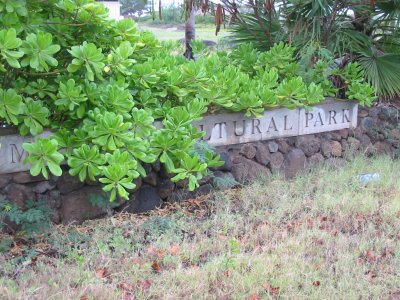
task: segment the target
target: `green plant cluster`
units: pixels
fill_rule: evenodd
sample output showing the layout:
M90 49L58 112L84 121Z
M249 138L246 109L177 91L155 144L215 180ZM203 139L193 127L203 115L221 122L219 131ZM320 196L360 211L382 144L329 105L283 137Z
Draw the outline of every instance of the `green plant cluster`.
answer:
M395 97L400 95L400 38L400 1L396 0L369 1L359 0L343 0L339 1L329 0L309 0L263 1L259 2L255 1L234 2L223 0L223 3L227 10L234 13L230 21L235 25L231 28L233 41L237 43L250 42L254 43L258 49L268 49L276 43L281 41L288 42L301 49L311 50L317 44L339 60L343 59L342 68L349 62L358 62L361 69L365 72L364 77L374 88L381 99ZM317 59L320 53L310 52L307 64Z
M131 19L110 20L103 4L89 0L53 0L45 1L1 0L0 8L0 120L4 125L17 127L22 135L39 135L46 127L55 133L49 138L39 138L33 143L22 145L29 155L25 162L31 163L31 174L48 177L50 173L59 177L63 171L62 164L67 163L69 173L83 181L100 181L113 202L117 197L128 199L130 190L135 188L134 179L147 176L143 164L158 161L164 164L167 172L174 174L172 181L187 180L189 190L195 189L200 179L208 173L208 167L221 165L219 158L209 149L199 156L195 148L196 142L204 133L197 130L192 124L207 112L212 113L219 110L245 111L248 116L261 114L266 108L283 107L292 108L309 106L321 101L328 92L320 77L318 82L307 82L299 75L293 47L282 44L276 45L267 52L258 52L248 43L229 53L220 52L201 57L196 61L188 61L174 53L170 47L160 45L149 32L139 32ZM348 89L356 100L366 92L360 81L358 89L350 81Z
M164 50L158 53L143 64L134 66L135 71L132 77L136 79L136 87L139 91L139 101L142 108L151 109L156 118L165 116L165 108L177 106L199 99L208 109L208 113L214 113L223 110L238 112L244 111L247 116L259 116L267 109L282 107L292 109L300 107L309 107L322 101L328 96L335 97L342 94L342 98L358 101L363 105L370 106L375 99L375 91L368 83L363 80L363 72L357 63L350 63L344 68L339 68L334 64L333 59L321 58L308 68L306 74L297 55L297 50L292 46L282 43L276 44L268 51L260 52L250 43L240 45L229 53L224 51L212 53L201 51L201 47L196 43L193 47L201 53L196 61L189 61ZM342 84L333 84L339 80Z
M132 20L128 19L117 21L109 19L107 10L103 4L90 0L56 0L44 1L6 0L0 3L0 125L17 127L22 135L38 135L48 128L55 133L51 138L38 138L35 142L22 145L29 155L25 162L31 163L31 175L43 174L47 179L50 173L60 177L63 171L62 164L67 162L70 175L78 176L81 181L98 181L104 184L104 190L109 193L111 201L118 197L128 199L128 191L135 188L134 178L147 175L142 164L154 162L158 159L165 164L167 171L174 174L173 181L187 179L189 188L193 190L203 176L207 174L207 167L221 165L219 158L208 152L204 161L193 155L195 140L203 135L191 124L206 111L205 102L198 99L174 107L166 106L157 114L140 103L146 98L163 97L141 87L157 79L144 63L160 51L161 47L152 34L138 31ZM162 122L163 128L157 129L153 124L156 118Z
M50 223L50 216L51 212L44 201L35 201L29 200L24 203L24 210L20 209L16 204L12 204L4 198L0 197L0 229L7 217L9 221L21 226L21 230L30 236L34 233L42 232L49 227Z

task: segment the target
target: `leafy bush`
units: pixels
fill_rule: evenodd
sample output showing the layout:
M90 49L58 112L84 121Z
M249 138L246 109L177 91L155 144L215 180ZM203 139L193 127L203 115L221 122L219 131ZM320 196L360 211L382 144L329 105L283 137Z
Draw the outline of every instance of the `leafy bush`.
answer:
M332 53L335 58L345 59L344 67L347 62L359 62L365 72L364 77L373 87L378 95L382 97L392 97L400 94L400 45L399 41L400 31L399 21L400 13L400 1L396 0L374 1L337 1L303 0L273 1L269 0L260 2L250 0L237 2L222 0L226 10L231 13L233 40L237 42L253 42L258 49L268 50L277 42L285 41L303 50L312 48L313 45L318 44ZM313 53L308 59L308 64L317 58L320 53Z
M49 227L50 223L50 210L43 201L33 201L29 200L25 202L25 209L21 210L17 205L9 203L6 199L0 197L0 223L2 223L6 217L11 221L15 223L20 226L22 231L29 235L39 232L43 232L43 230Z
M92 0L53 0L41 2L7 0L5 5L0 4L0 122L17 127L22 135L37 135L47 128L55 132L51 138L38 138L35 143L22 145L29 155L26 161L32 164L31 173L60 176L62 172L60 165L66 161L70 174L84 181L88 180L102 182L112 201L119 197L128 199L128 190L135 189L134 178L147 176L143 164L160 160L169 173L174 173L173 181L187 179L190 191L197 187L200 179L208 173L208 167L221 165L220 159L209 150L201 158L195 150L196 139L204 135L191 124L207 113L214 113L220 110L245 111L248 116L261 114L265 109L283 106L290 108L309 106L319 102L328 94L326 86L303 80L299 75L293 47L282 44L275 45L268 52L260 53L250 44L245 44L230 53L220 52L202 56L198 61L186 61L184 57L173 55L173 49L159 44L149 32L139 32L131 19L117 21L108 19L107 12L103 5ZM354 99L364 95L359 85L349 89ZM163 126L154 126L154 121L160 121Z

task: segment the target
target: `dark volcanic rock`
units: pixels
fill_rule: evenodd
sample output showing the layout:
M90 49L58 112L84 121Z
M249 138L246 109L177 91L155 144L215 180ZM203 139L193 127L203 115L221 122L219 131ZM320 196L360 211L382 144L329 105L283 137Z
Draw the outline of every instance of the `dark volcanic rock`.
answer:
M280 170L282 166L284 159L284 157L282 153L278 152L271 154L270 164L271 170L272 172L276 172Z
M28 172L20 172L13 175L13 182L16 183L22 184L27 183L45 181L46 179L41 175L37 176L33 176Z
M157 189L158 195L161 197L159 198L165 199L169 197L172 193L174 189L175 186L174 183L169 180L164 180L158 185Z
M224 161L224 166L223 164L220 168L219 166L219 170L224 171L229 171L229 173L232 169L233 164L231 158L226 152L222 152L221 154L220 152L220 160Z
M278 145L279 149L279 151L283 153L284 154L286 154L291 148L291 147L288 142L284 139L277 139L276 141Z
M60 190L61 194L66 194L73 191L77 190L83 187L84 183L80 182L78 177L74 176L74 177L69 175L68 172L64 171L62 175L57 182L57 188Z
M245 144L241 147L240 154L241 154L245 156L245 157L249 159L253 159L255 156L257 151L255 147L251 144Z
M286 178L292 178L300 171L305 169L306 165L306 157L303 151L299 149L293 149L287 153L282 167Z
M367 117L365 118L361 121L361 125L362 129L365 129L363 130L367 131L374 127L375 123L373 118L371 117Z
M347 139L349 134L349 130L347 129L342 129L338 131L341 136L343 139Z
M156 173L155 172L152 172L148 173L146 177L142 179L143 182L148 184L152 186L156 186L158 181L158 177Z
M303 151L306 156L311 156L319 151L321 143L320 140L313 135L308 135L306 136L300 136L296 138L296 147Z
M7 186L11 181L12 177L10 174L2 174L4 175L0 175L0 192L1 194L1 190Z
M31 188L26 185L11 183L4 189L3 193L5 196L7 201L8 201L13 204L16 204L21 210L25 209L25 202L28 200L36 201L36 196L34 192Z
M140 190L136 193L132 195L130 201L125 209L125 211L133 213L142 213L147 212L161 206L162 202L161 198L157 193L155 188L150 186L142 186Z
M271 153L274 153L278 151L279 147L278 143L275 142L275 141L272 141L268 142L268 148Z
M167 200L168 202L172 203L177 202L181 202L189 199L193 199L198 197L201 196L209 194L213 191L213 188L211 184L207 184L201 186L194 191L191 192L185 189L183 189L175 190Z
M257 150L256 155L255 157L257 162L265 166L266 166L269 164L271 156L270 152L266 145L260 142L259 141L256 145Z
M363 134L360 139L360 141L361 145L365 148L371 146L371 140L369 136L365 134Z
M33 189L35 193L42 194L46 192L47 191L53 190L56 186L56 184L48 181L44 181L37 184Z
M360 141L352 137L349 137L347 141L348 147L347 151L348 150L351 154L353 154L358 150L359 150L361 145Z
M392 151L393 150L391 145L388 142L384 141L385 142L378 141L373 145L375 150L377 154L390 154Z
M235 180L241 183L251 182L260 177L268 177L272 174L271 173L269 169L251 160L241 157L239 162L233 166L232 171L232 175L234 176Z
M323 155L327 157L334 156L341 156L342 154L342 148L341 144L337 141L330 141L326 140L321 143L321 151Z
M313 167L322 164L324 162L324 158L322 154L318 153L315 154L308 158L308 165L309 167Z
M99 186L88 186L61 196L61 218L63 223L66 224L73 222L81 223L86 220L95 218L105 214L105 211L98 207L93 205L90 201L90 198L94 196L102 197L107 200L107 196Z

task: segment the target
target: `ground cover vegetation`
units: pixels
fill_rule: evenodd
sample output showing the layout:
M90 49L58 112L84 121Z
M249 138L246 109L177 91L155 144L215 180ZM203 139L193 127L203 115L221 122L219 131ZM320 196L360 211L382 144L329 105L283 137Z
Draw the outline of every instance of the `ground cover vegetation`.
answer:
M324 166L300 175L290 182L277 175L268 181L261 180L241 189L218 191L209 196L188 201L179 205L175 203L146 215L118 214L106 219L88 221L80 226L58 226L29 239L22 236L0 236L0 293L4 299L237 299L397 299L400 294L399 284L400 256L400 193L399 178L400 162L388 157L366 158L362 156L353 159L339 169ZM378 173L381 179L366 184L360 183L359 174Z
M128 199L128 191L135 188L134 179L146 175L142 164L160 160L168 172L174 174L172 181L187 180L189 190L195 189L209 167L221 164L210 148L203 147L200 155L196 149L196 140L204 134L193 127L192 122L201 118L204 114L224 110L245 112L247 116L258 116L266 109L278 107L308 107L323 100L324 96L333 95L358 101L363 105L370 105L374 99L374 89L364 81L364 74L358 63L351 63L342 68L336 68L322 58L311 67L305 67L296 57L296 49L281 42L266 52L260 52L250 44L245 44L230 52L201 52L197 60L186 60L182 55L174 53L174 46L158 43L149 32L139 32L131 19L117 21L108 19L105 6L91 0L64 0L38 1L9 0L0 2L0 84L0 119L3 125L17 127L22 135L39 135L45 129L53 130L54 136L22 145L29 154L25 162L32 164L31 175L41 174L46 178L51 174L59 177L62 173L62 163L67 162L69 173L83 181L101 181L112 202L117 198ZM158 119L163 126L153 126Z

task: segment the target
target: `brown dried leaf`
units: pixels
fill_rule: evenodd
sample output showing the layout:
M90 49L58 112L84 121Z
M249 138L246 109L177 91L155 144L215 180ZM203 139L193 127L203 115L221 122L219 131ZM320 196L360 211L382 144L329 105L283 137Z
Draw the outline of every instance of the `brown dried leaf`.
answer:
M271 284L267 282L263 284L263 287L269 295L274 296L275 296L279 295L280 289L279 287L274 287L270 285Z
M368 250L364 252L364 256L367 260L371 262L376 260L377 258L375 254L372 250Z
M314 223L312 219L307 219L306 223L307 225L307 229L312 229L314 225Z
M370 270L369 270L364 274L367 275L368 279L369 280L371 281L372 280L378 276L378 275Z
M163 258L165 255L164 251L160 249L156 248L153 246L149 246L147 249L147 254L150 256L155 256L159 258Z
M98 277L103 278L107 276L107 269L105 268L102 268L95 270L95 272Z
M311 284L314 286L320 286L321 282L320 284L320 281L316 280L318 281L315 281Z
M138 286L143 290L147 290L151 287L152 283L150 280L146 279L147 280L139 281L138 282Z
M132 292L127 291L123 291L122 299L125 300L135 300L136 298Z
M223 9L221 4L218 4L217 7L215 14L215 18L216 32L215 34L217 35L220 30L221 24L223 24Z
M132 263L136 265L142 266L143 264L143 260L141 258L137 257L136 257L132 259Z
M177 244L170 246L169 251L169 252L172 256L176 256L179 253L180 249L179 245L175 245Z
M153 272L158 273L162 272L161 271L161 268L158 262L155 260L154 262L153 260L152 268Z
M251 294L248 298L248 300L260 300L261 299L259 295L256 293Z
M268 13L271 12L272 9L274 4L274 0L266 0L265 3L265 8Z
M117 288L125 291L133 291L133 286L131 284L123 283L118 283L117 286Z

